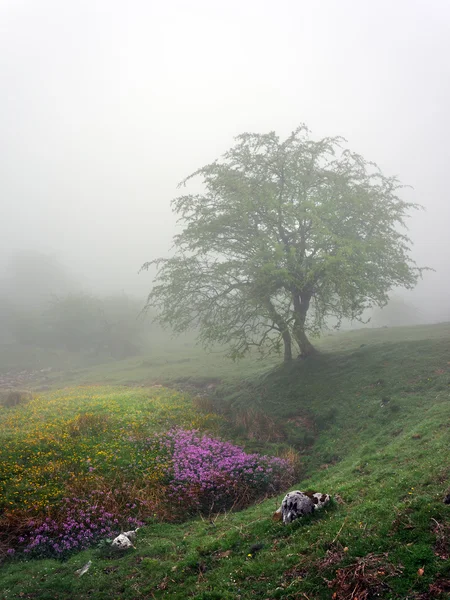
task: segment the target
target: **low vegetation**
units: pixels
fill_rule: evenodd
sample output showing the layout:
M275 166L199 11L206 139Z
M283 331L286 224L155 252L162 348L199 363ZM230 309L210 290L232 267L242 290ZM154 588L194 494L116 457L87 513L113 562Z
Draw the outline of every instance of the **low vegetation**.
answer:
M312 489L332 494L335 500L323 510L286 526L271 520L272 512L279 506L285 490L246 509L209 514L177 523L149 520L138 533L135 549L118 555L103 542L59 561L53 558L23 561L14 555L1 566L1 600L23 597L47 600L77 598L119 599L159 598L207 600L266 598L351 600L373 598L423 600L448 598L450 577L449 508L442 500L450 485L448 459L450 411L449 396L450 327L442 326L389 330L361 331L328 338L321 354L289 366L245 378L223 376L225 365L212 372L210 363L204 364L204 377L218 374L223 381L209 390L209 401L199 401L197 410L187 397L159 387L149 392L144 388L112 389L104 395L109 421L104 433L106 437L117 415L115 404L131 405L129 423L121 423L126 433L138 427L145 402L155 402L154 432L166 433L181 426L187 445L197 436L206 442L227 430L248 453L289 448L300 463L302 476L286 489ZM99 388L89 387L84 401L78 387L78 410L70 413L64 400L67 391L48 393L21 406L2 409L2 418L8 420L8 429L32 437L39 418L30 411L37 401L42 403L42 424L61 402L60 419L73 424L67 439L79 443L84 422L77 421L76 414L101 413L93 409ZM91 559L93 565L81 578L74 573ZM30 410L27 431L17 415ZM100 460L92 472L84 465L86 479L102 469ZM252 423L251 414L264 414L256 430ZM88 426L101 432L103 425L94 420ZM90 447L82 455L84 459L96 456ZM164 445L169 445L171 433L161 436ZM189 365L182 365L186 385ZM192 432L193 428L208 432L206 436ZM201 367L190 364L193 371Z
M159 388L147 390L126 390L118 388L84 387L38 396L26 405L4 411L0 417L2 428L0 455L0 525L0 556L20 554L62 557L75 550L79 550L143 523L142 519L179 521L198 514L245 506L271 492L282 489L293 481L293 470L286 460L245 453L241 448L200 432L199 428L216 431L220 420L216 415L197 413L191 400L182 394Z

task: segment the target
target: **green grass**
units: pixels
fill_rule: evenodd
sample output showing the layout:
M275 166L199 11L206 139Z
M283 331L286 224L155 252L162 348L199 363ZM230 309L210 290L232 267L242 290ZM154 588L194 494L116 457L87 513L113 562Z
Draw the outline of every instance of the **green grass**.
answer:
M129 381L168 380L196 384L214 377L222 381L212 397L216 406L232 423L229 430L255 448L267 447L262 435L266 426L268 443L294 446L300 455L304 476L297 486L301 489L310 488L339 495L342 500L311 517L286 526L271 521L271 514L282 498L272 499L241 512L222 515L210 521L198 519L180 525L152 524L140 531L135 551L119 556L98 548L72 556L66 563L49 560L23 562L13 561L3 565L0 572L0 598L81 599L193 598L199 600L248 598L329 599L335 591L337 599L359 596L403 599L448 597L448 591L440 593L450 579L450 507L442 503L443 494L450 486L449 448L450 444L450 328L449 324L424 327L364 330L325 337L321 342L322 354L287 368L274 368L274 363L249 361L236 368L211 355L202 359L187 348L172 356L172 361L190 358L189 362L148 365L142 372L137 360L116 365L114 375L104 366L76 376L97 381L110 377L129 377ZM263 414L268 420L261 420L259 439L247 439L254 433L244 415ZM333 579L341 581L347 565L354 579L349 593ZM74 571L92 559L92 567L84 577L77 578ZM356 579L358 561L366 561L365 578Z
M120 361L111 360L103 364L80 368L69 366L77 361L73 358L66 365L58 363L58 371L49 375L50 384L58 386L71 384L75 385L97 383L134 385L139 384L145 385L156 383L170 384L182 382L202 385L219 380L226 382L241 381L249 377L262 375L280 363L280 357L262 358L256 353L238 362L233 362L225 358L225 353L220 347L206 351L196 345L191 336L187 337L168 338L158 335L150 342L151 349L144 354ZM448 339L450 335L450 323L437 325L393 328L363 329L337 333L329 333L314 342L322 353L335 355L344 354L358 350L362 343L371 348L380 344L390 344L426 341L430 342ZM52 365L53 357L49 356L47 360L41 356L39 366L44 367Z

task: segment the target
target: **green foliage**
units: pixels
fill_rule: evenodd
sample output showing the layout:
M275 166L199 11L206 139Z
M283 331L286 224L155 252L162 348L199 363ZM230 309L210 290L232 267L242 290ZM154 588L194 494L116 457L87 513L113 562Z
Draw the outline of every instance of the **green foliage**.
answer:
M159 259L143 265L144 270L155 264L159 269L146 306L158 309L160 322L180 333L195 325L199 328L199 339L206 346L216 343L228 345L230 358L240 358L255 346L266 352L284 349L285 361L291 360L293 342L304 356L314 352L306 333L318 334L325 326L327 318L359 320L367 308L386 305L390 289L400 286L412 289L421 273L409 256L410 240L402 230L408 212L417 206L400 199L399 192L401 186L396 178L384 176L377 166L344 148L342 138L325 138L317 142L310 140L308 128L301 126L283 142L274 134L242 134L223 158L198 170L184 181L183 186L193 178L202 179L204 193L183 195L173 200L173 208L184 228L174 239L175 255L168 259Z

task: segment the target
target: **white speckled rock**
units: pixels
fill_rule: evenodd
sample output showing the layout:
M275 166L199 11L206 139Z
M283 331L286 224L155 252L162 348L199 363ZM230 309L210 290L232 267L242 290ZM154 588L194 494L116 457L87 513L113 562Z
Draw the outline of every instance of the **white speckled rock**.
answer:
M281 511L284 524L288 524L299 517L310 514L314 511L314 504L312 499L300 491L296 490L288 493L282 501Z
M136 537L137 530L134 530L122 533L113 540L111 545L114 547L125 550L126 549L134 548L133 542L135 541Z
M323 507L324 506L330 501L330 496L327 494L323 494L318 492L314 492L312 495L312 500L314 504L314 509L316 510Z
M138 528L135 530L133 530L125 532L122 534L129 538L129 540L133 543L135 542L136 538L137 531L140 529Z
M281 507L274 513L273 518L275 520L283 520L283 523L287 524L300 517L310 513L326 505L331 500L329 495L316 492L304 492L297 490L287 493L283 500Z

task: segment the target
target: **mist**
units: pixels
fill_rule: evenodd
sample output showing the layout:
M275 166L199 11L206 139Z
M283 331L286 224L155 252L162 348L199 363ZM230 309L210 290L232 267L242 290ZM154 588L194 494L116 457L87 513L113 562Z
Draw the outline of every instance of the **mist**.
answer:
M169 205L179 181L204 164L216 159L232 145L234 136L244 131L290 133L299 123L307 123L314 137L343 135L351 149L378 163L384 172L413 187L403 190L406 200L422 204L426 210L414 213L409 223L413 257L419 265L433 268L413 292L395 291L396 297L418 309L421 323L449 320L449 240L450 204L447 199L446 147L450 126L448 107L450 100L450 7L439 0L410 2L324 0L313 3L288 1L211 3L206 1L156 3L137 0L126 3L110 0L47 1L5 0L0 4L0 71L3 93L0 98L0 186L1 190L0 281L7 288L12 264L21 253L38 254L58 261L64 271L64 290L102 295L127 294L143 302L151 286L152 273L137 273L144 262L169 253L176 224ZM40 279L19 293L36 299L44 282ZM47 293L60 293L59 283Z

